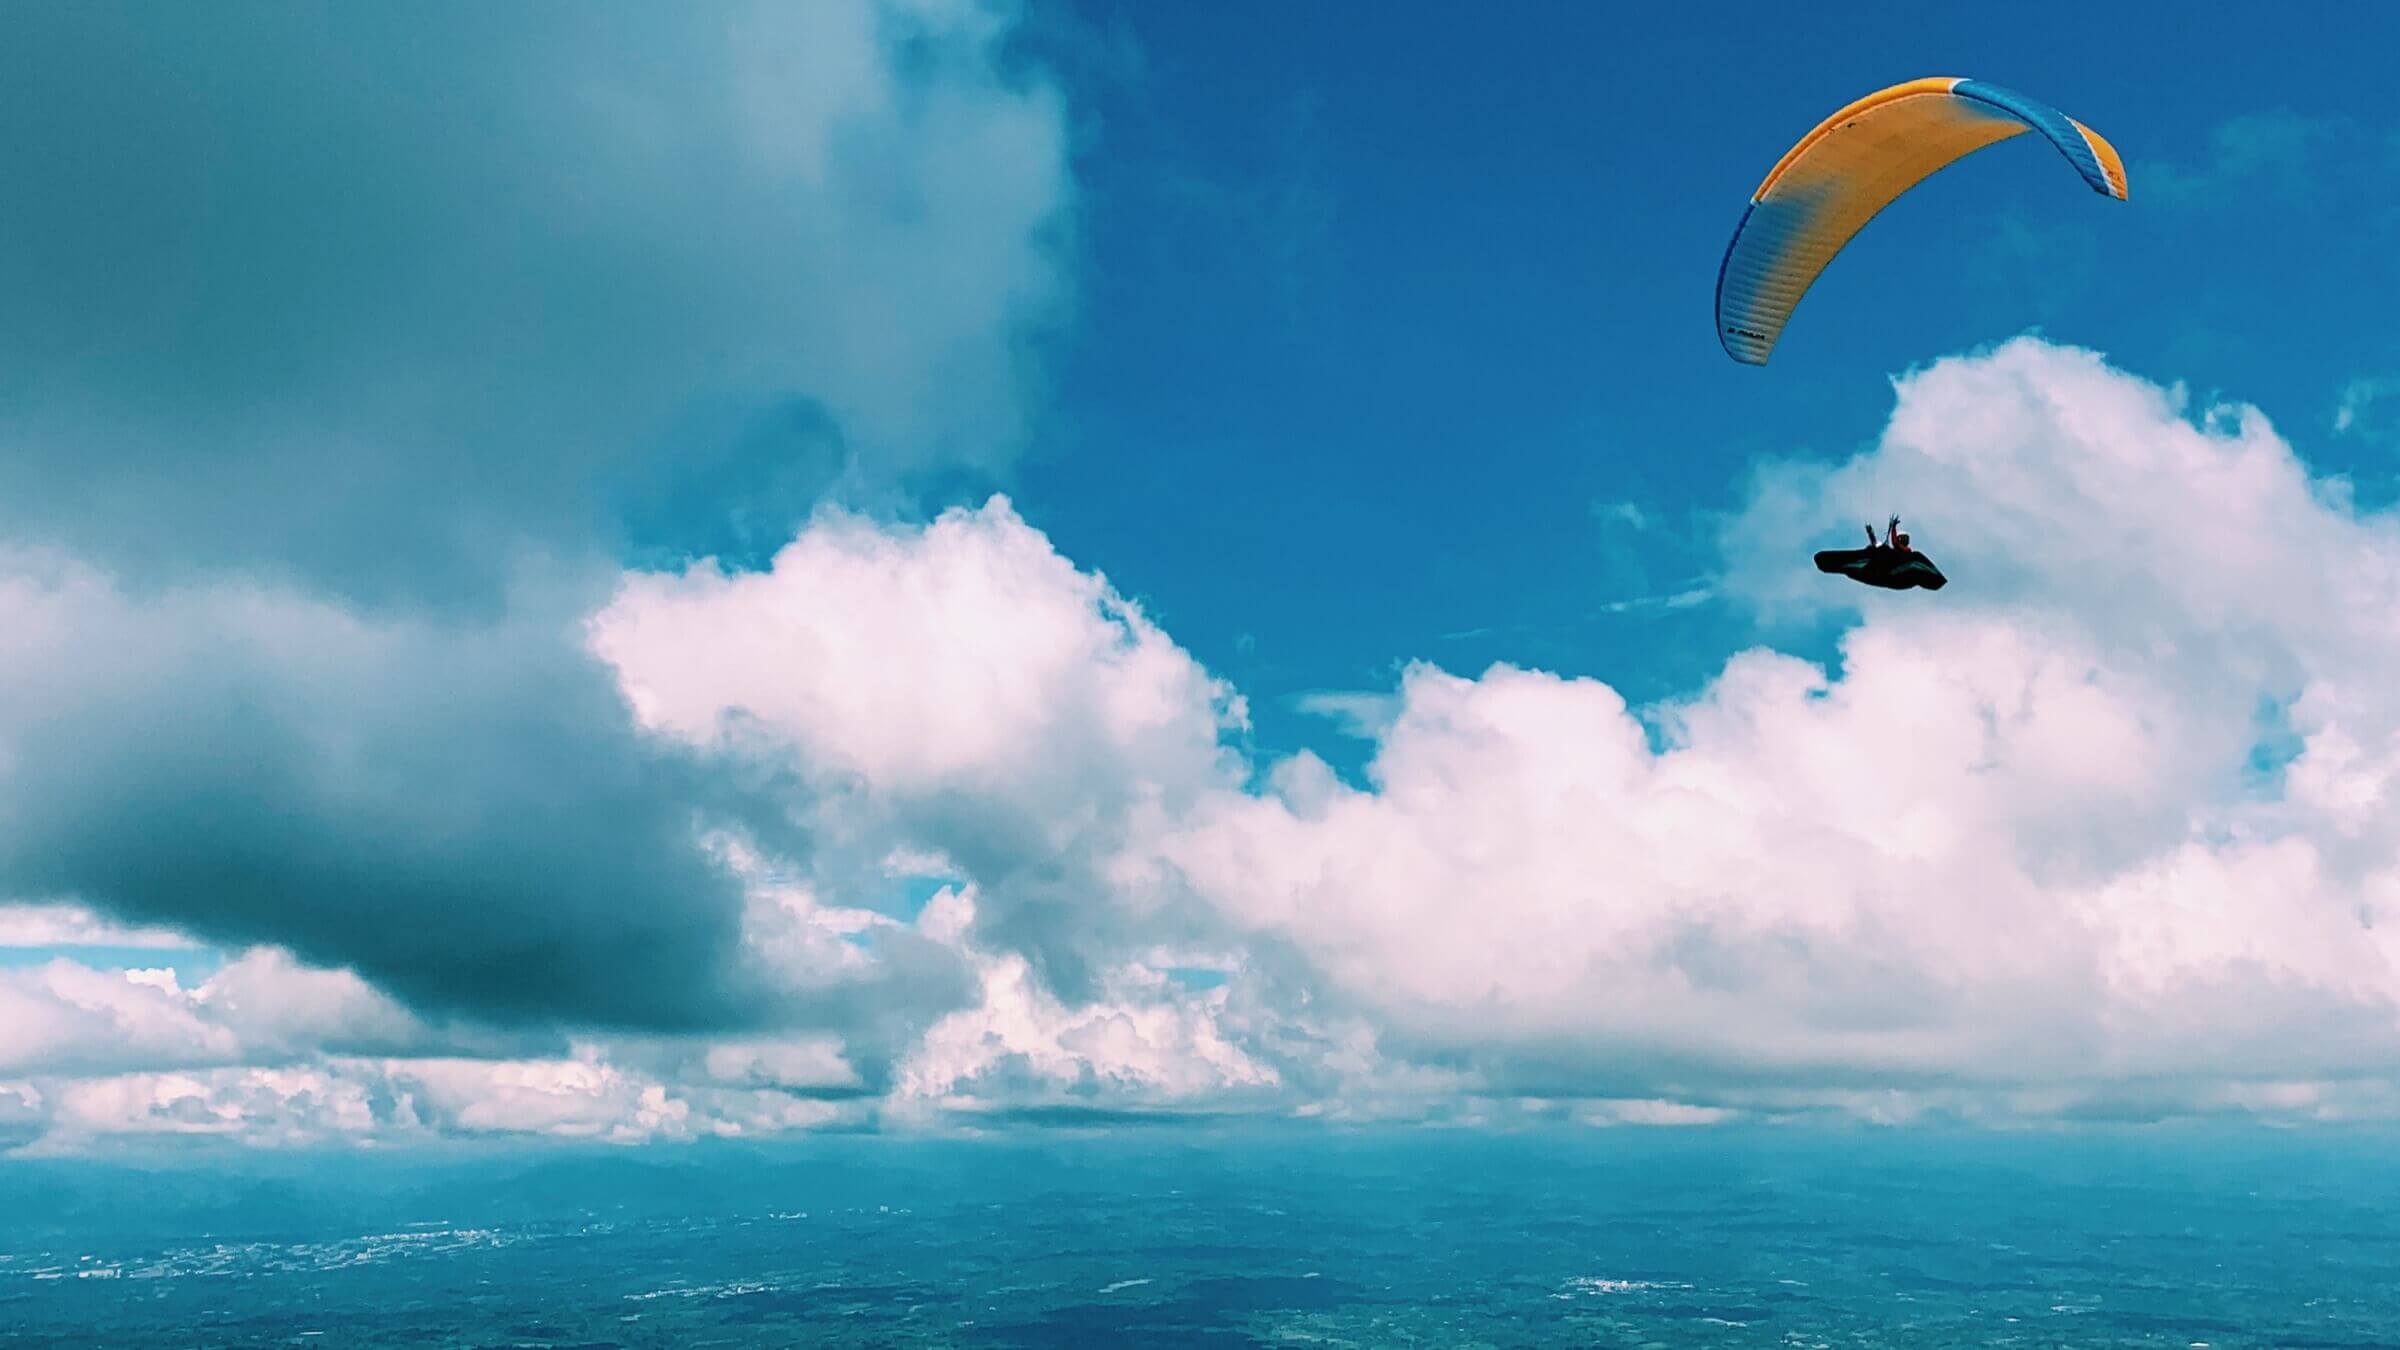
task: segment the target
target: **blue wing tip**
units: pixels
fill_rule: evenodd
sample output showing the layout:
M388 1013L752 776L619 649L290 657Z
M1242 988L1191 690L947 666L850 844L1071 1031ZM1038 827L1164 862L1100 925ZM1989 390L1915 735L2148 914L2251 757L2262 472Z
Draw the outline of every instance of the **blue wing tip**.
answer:
M2084 141L2072 118L2047 104L2010 89L1974 79L1961 79L1951 88L1954 96L1969 98L2006 112L2042 133L2066 157L2093 190L2114 199L2118 197L2095 153Z

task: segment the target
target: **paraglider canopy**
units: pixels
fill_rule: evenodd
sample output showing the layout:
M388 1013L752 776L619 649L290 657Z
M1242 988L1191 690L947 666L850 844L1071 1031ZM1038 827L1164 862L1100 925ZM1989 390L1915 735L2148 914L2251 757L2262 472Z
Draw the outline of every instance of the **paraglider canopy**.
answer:
M2098 192L2125 201L2129 192L2123 162L2108 141L2079 122L2023 95L1975 80L1943 77L1907 81L1862 98L1828 117L1783 156L1754 194L1723 257L1716 298L1716 323L1721 344L1736 361L1764 365L1794 307L1830 261L1874 215L1929 176L1973 151L2031 130L2042 133Z

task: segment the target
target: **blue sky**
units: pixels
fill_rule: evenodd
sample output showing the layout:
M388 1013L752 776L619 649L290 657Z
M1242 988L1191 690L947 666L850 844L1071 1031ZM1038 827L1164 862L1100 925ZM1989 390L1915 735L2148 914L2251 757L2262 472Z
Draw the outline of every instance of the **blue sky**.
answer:
M1197 1116L1468 1125L2399 1118L2400 705L2390 699L2400 348L2380 320L2400 212L2400 125L2376 93L2400 19L2084 11L2072 32L1956 10L1633 12L1555 3L1486 16L1438 8L828 2L823 4L291 10L25 4L0 15L0 50L43 55L0 83L0 170L24 204L1 228L0 587L0 1148L104 1152L178 1135L301 1144L995 1129ZM1931 73L1972 76L2044 99L2108 135L2128 162L2131 203L2102 200L2032 137L1984 151L1906 195L1834 262L1762 370L1729 361L1711 332L1714 271L1750 191L1792 141L1851 97ZM1895 510L1954 578L1940 597L1864 595L1807 564Z
M2163 7L2083 9L2074 31L1965 7L1859 6L1837 22L1800 7L1744 4L1698 12L1540 3L1487 23L1435 6L1392 6L1371 25L1338 8L1090 6L1045 23L1077 98L1087 271L1020 503L1062 546L1157 606L1183 642L1254 693L1262 739L1285 745L1308 735L1266 692L1373 685L1410 657L1469 671L1503 658L1605 677L1641 697L1687 688L1749 634L1722 611L1595 613L1605 601L1674 593L1709 564L1674 535L1732 507L1742 475L1762 455L1844 456L1873 439L1890 409L1889 376L1934 356L2030 331L2104 351L2130 369L2260 404L2315 462L2386 491L2385 446L2330 435L2343 382L2400 363L2394 339L2360 314L2362 299L2400 288L2385 223L2400 209L2400 147L2378 85L2400 19L2368 7L2301 22L2263 11L2215 13L2196 24ZM1737 368L1715 345L1708 306L1718 260L1749 192L1798 134L1857 94L1923 74L1967 74L2043 97L2112 137L2131 165L2132 203L2093 198L2044 145L2012 141L1938 175L1884 213L1827 273L1767 369ZM1610 503L1634 503L1655 529L1628 531ZM1938 550L1942 521L1920 520L1921 542ZM1856 523L1833 519L1824 534L1847 543ZM1801 563L1816 539L1782 541Z

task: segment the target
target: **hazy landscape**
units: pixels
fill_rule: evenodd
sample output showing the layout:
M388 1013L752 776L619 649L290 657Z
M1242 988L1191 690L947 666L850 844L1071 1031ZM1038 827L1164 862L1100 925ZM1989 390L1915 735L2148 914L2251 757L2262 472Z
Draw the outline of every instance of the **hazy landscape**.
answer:
M681 1157L596 1153L550 1159L261 1160L230 1175L22 1161L7 1171L0 1318L27 1344L1116 1346L1199 1345L2251 1346L2360 1347L2390 1343L2400 1296L2388 1274L2400 1260L2400 1168L2382 1137L2310 1142L2194 1132L2013 1137L1740 1131L1700 1138L1633 1134L1341 1139L1292 1135L931 1145L854 1137L772 1149L702 1148Z

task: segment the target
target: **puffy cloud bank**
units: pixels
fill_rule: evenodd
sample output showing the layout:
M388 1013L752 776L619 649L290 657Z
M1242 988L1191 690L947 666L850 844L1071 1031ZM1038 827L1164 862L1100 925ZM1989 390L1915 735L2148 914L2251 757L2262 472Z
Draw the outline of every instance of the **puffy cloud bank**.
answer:
M1881 443L1846 462L1764 466L1725 525L1723 586L1774 632L1838 630L1832 666L1757 645L1683 699L1634 709L1603 681L1501 666L1471 676L1415 664L1389 693L1363 783L1305 753L1264 763L1240 751L1244 703L1103 577L1061 556L1002 499L916 527L824 510L761 569L631 570L581 627L629 740L674 771L704 877L630 905L618 823L593 825L540 929L467 895L420 947L327 944L309 922L259 911L241 933L263 944L198 984L52 963L0 978L0 1128L26 1147L70 1148L167 1131L274 1140L511 1133L640 1140L826 1127L943 1128L1257 1113L1332 1119L1681 1125L1812 1115L2003 1122L2240 1113L2282 1121L2380 1119L2400 1111L2400 834L2389 825L2400 759L2398 515L2360 509L2248 408L2204 407L2085 353L2025 339L1907 375ZM631 955L579 965L599 987L676 979L747 1000L686 1025L604 1028L570 998L531 1024L438 972L482 954L537 969L544 946ZM1955 580L1941 595L1876 593L1814 574L1805 554L1895 502ZM330 677L255 629L218 622L247 687L303 702ZM23 720L0 728L16 820L42 820L40 734ZM98 580L24 582L16 589L105 618L127 605ZM50 889L144 923L189 922L61 873ZM606 783L560 783L545 812L588 815ZM23 931L57 934L89 919L60 908L15 912ZM294 885L332 916L385 897ZM292 760L320 774L338 760L322 738ZM722 937L710 961L680 956L693 931ZM174 736L125 737L164 755Z
M926 992L867 999L840 965L768 968L750 946L752 894L718 850L716 823L772 815L780 802L637 729L582 625L626 558L785 542L830 483L867 495L924 471L992 470L1015 453L1031 406L1029 349L1064 295L1073 202L1062 100L1042 71L1010 57L1011 15L973 2L510 9L442 2L401 13L237 3L214 12L37 3L0 12L0 46L40 54L0 86L0 116L44 132L0 141L0 171L23 199L0 225L0 554L0 898L67 902L232 949L271 944L413 1004L535 1034L564 1027L683 1031L822 1016L867 1036L889 1008L946 1002L971 979L955 958L918 973Z

